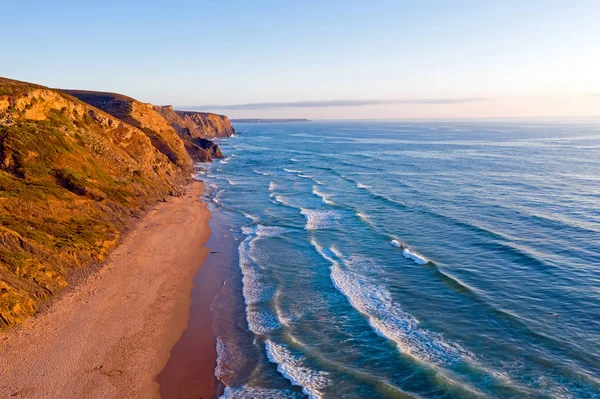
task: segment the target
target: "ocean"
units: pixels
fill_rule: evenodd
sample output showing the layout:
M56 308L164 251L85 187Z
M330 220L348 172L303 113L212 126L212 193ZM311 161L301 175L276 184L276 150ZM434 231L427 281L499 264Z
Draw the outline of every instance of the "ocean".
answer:
M227 228L224 237L234 242L235 254L224 264L229 276L212 304L218 356L215 374L222 383L221 398L600 398L600 124L540 122L487 122L435 123L366 121L256 124L239 124L234 127L243 133L218 142L227 158L206 166L199 176L206 184L210 209Z

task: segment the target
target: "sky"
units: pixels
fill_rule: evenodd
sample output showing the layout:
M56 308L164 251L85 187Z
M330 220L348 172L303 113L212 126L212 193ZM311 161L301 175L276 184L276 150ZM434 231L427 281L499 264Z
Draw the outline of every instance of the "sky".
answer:
M600 116L600 1L509 0L461 1L376 1L152 1L64 1L31 0L2 2L0 76L56 87L118 92L153 104L171 104L179 108L218 112L239 118L375 119Z

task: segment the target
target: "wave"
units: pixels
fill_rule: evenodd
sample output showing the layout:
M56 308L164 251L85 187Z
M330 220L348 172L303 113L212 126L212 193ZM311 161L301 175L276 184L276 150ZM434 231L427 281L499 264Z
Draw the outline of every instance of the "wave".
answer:
M294 158L290 158L290 161L295 162L300 162L300 161Z
M241 213L248 219L253 220L251 221L255 222L261 219L260 218L251 214L244 212Z
M294 356L287 347L275 343L270 340L266 340L265 343L267 357L270 362L277 364L277 371L281 374L294 385L301 387L303 392L311 399L321 399L324 389L328 387L331 383L326 372L314 370L306 366L304 357Z
M228 183L229 184L233 186L236 186L242 184L240 183L235 181L228 178L224 178Z
M331 195L323 193L319 191L318 190L317 186L313 186L312 193L317 196L320 197L323 203L329 205L335 205L335 203L329 199L331 196Z
M216 339L216 354L217 352L216 365L214 371L214 375L220 380L222 380L223 376L232 372L226 368L228 363L231 362L233 355L226 347L223 341L218 337Z
M315 230L329 228L333 226L339 217L338 213L334 211L313 210L309 209L302 208L300 213L306 217L306 223L305 230Z
M268 189L271 193L272 192L279 187L275 184L275 182L274 181L270 181Z
M266 176L270 176L272 174L256 170L253 170L253 173L260 175Z
M302 173L302 171L292 169L285 168L283 169L285 172L292 173Z
M359 182L356 183L357 188L364 189L369 189L369 186L363 184Z
M222 396L219 397L222 399L297 399L304 398L304 395L294 392L286 390L282 390L261 388L243 386L241 387L226 387Z
M371 283L367 277L354 273L348 269L355 266L356 258L346 258L334 248L327 250L312 239L312 244L320 255L331 263L331 279L334 287L346 297L351 306L361 313L367 316L370 326L380 335L394 342L400 352L418 360L431 364L444 365L455 363L472 357L473 356L456 344L446 342L441 335L421 328L418 319L403 310L393 299L389 290L382 285ZM347 269L343 269L335 258L340 259Z
M273 199L271 200L273 203L282 205L294 208L296 208L296 207L292 205L284 199L284 197L280 195L275 195L274 193L270 195Z
M402 249L402 253L404 257L413 261L418 264L424 265L430 262L429 260L420 254L415 251L408 248L407 246L396 239L393 239L390 241L390 245Z
M358 211L356 214L361 220L367 223L372 226L373 226L373 224L368 215L362 212Z
M220 197L225 191L226 190L222 189L218 191L217 191L212 199L212 200L215 204L220 205Z
M413 260L415 263L423 265L427 264L430 261L426 259L426 258L419 254L407 248L404 248L402 252L402 253L405 258Z
M249 330L258 335L275 330L282 326L277 316L273 311L259 307L258 304L269 300L274 296L277 291L277 287L266 283L261 269L254 255L254 247L256 240L267 237L275 237L290 231L288 229L276 226L268 226L259 225L255 226L244 226L241 231L248 237L238 246L239 261L239 265L242 272L242 291L246 308L246 317Z

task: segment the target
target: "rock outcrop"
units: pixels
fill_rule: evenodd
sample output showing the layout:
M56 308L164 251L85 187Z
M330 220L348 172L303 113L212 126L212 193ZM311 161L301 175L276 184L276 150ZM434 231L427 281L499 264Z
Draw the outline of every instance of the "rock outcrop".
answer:
M235 131L227 116L210 113L187 111L180 111L174 110L172 106L155 106L154 108L164 116L175 128L181 135L187 135L192 138L222 138L234 135Z
M149 106L123 96L74 93L84 101L63 92L36 85L0 78L0 329L8 327L35 313L41 304L66 286L73 271L103 261L135 217L139 217L156 201L181 192L181 186L188 179L192 165L183 141L169 124Z
M222 154L218 147L210 138L218 138L227 137L235 134L233 127L226 116L208 113L181 111L174 110L172 106L154 106L154 110L161 114L173 127L184 141L187 151L195 162L208 162L215 158L221 158Z

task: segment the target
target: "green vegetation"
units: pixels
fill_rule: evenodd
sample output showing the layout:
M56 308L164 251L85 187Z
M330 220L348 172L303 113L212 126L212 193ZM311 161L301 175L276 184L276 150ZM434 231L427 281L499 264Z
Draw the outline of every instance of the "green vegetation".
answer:
M152 143L160 144L162 150L182 143L169 144L164 137L137 129L67 95L37 86L0 78L0 114L8 117L0 120L0 330L19 322L37 311L39 305L67 284L70 273L74 270L105 259L131 221L131 216L140 214L149 204L174 192L184 179L182 169L171 162ZM2 105L2 96L8 96L10 105Z

